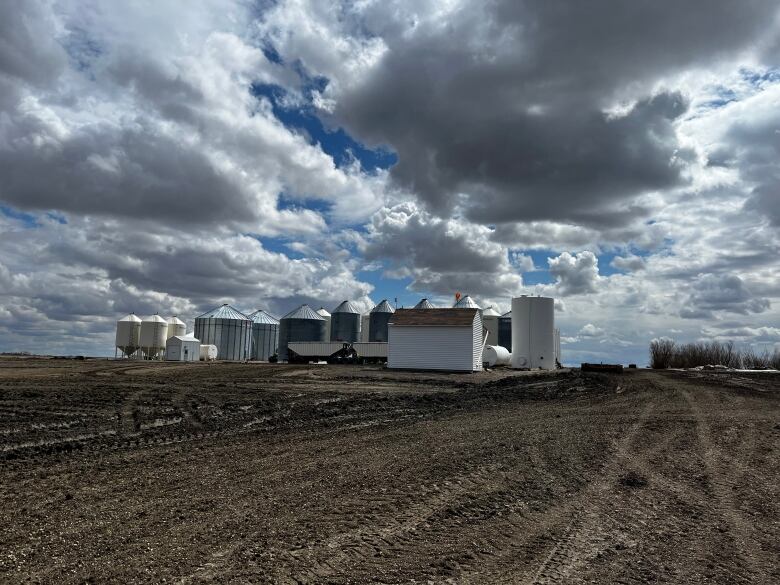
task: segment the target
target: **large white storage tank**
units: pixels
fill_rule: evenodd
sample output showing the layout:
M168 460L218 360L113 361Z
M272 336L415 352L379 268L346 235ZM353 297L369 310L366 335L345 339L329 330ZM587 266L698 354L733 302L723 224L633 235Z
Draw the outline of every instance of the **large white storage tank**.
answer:
M130 314L116 322L117 326L115 342L115 346L121 353L123 357L130 357L137 351L140 346L140 335L142 320L134 314Z
M163 356L167 338L168 324L166 320L157 314L142 319L140 331L140 347L143 354L146 359L161 359Z
M186 326L184 322L174 315L167 320L168 325L167 334L167 340L174 336L186 336Z
M512 367L516 369L534 369L538 368L548 370L555 369L554 311L554 299L546 297L535 297L523 296L512 299Z
M487 343L492 346L499 345L499 337L498 333L499 329L499 318L502 316L491 306L483 310L482 316L483 326L488 332Z

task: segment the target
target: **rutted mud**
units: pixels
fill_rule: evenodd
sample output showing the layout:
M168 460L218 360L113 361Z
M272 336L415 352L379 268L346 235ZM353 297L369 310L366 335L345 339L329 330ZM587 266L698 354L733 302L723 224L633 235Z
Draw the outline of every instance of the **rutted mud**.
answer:
M615 377L564 371L550 376L491 372L475 375L391 373L376 368L193 364L138 364L102 361L0 360L0 502L5 520L0 525L0 582L67 582L478 583L780 582L780 376L636 371Z

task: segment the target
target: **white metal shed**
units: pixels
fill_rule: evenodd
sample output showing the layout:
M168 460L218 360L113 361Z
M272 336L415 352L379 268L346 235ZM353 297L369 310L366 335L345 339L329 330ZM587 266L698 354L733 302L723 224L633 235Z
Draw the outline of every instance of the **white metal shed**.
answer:
M482 355L485 339L480 311L473 308L443 308L441 309L400 309L393 315L388 328L388 368L462 371L482 371Z
M199 340L192 336L173 336L167 340L165 356L165 359L169 361L199 361L200 357L200 348L201 344Z

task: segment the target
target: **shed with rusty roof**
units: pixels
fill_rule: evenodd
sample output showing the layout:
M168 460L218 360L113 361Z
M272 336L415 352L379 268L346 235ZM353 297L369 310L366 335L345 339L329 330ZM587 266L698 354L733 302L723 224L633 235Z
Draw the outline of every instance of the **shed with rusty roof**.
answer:
M443 308L441 309L399 309L393 314L388 326L388 368L434 370L463 371L482 371L482 355L485 339L480 310L473 308Z

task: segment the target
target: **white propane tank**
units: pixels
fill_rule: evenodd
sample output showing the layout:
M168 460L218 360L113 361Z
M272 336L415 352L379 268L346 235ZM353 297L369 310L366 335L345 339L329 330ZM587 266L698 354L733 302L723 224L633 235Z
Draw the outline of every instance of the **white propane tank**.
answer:
M144 318L141 324L140 335L140 347L145 356L149 359L154 359L161 357L166 345L168 325L167 321L157 314Z
M217 359L218 355L218 350L216 345L205 344L200 346L200 361L213 361Z
M167 320L168 326L166 339L169 339L174 336L186 336L186 326L184 322L180 320L177 316L172 316Z
M139 347L140 341L140 333L142 320L134 314L130 314L118 321L117 324L115 343L116 348L122 352L123 356L128 357L135 353Z
M489 367L502 366L509 366L511 362L511 354L506 348L496 345L486 345L483 351L483 355L482 359L483 363L487 363Z
M554 313L554 299L546 297L533 297L523 296L512 299L512 353L511 364L514 369L538 369L551 370L555 369Z

